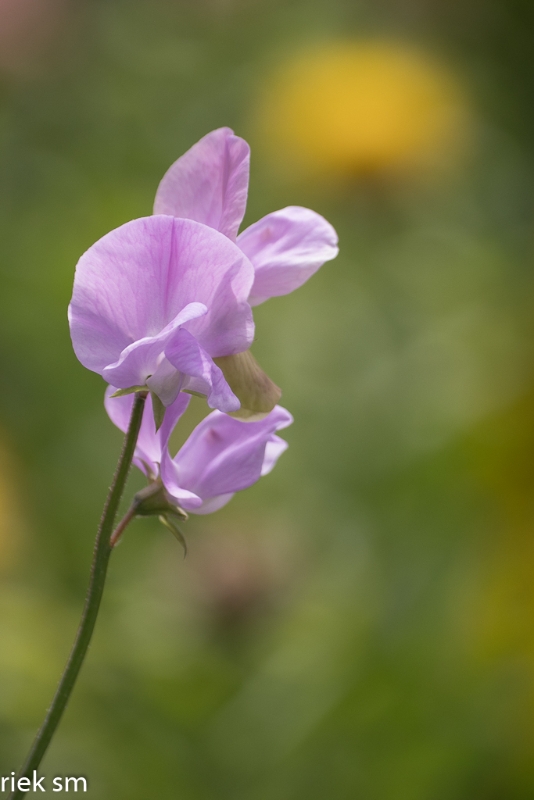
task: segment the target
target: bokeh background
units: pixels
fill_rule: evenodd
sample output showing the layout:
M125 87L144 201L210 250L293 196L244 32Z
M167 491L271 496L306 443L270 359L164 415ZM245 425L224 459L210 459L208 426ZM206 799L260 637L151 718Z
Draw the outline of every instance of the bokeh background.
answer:
M0 0L0 775L17 768L39 724L69 650L82 606L97 521L121 442L102 408L102 379L83 369L72 354L66 318L76 260L98 237L129 219L150 213L157 183L170 164L207 131L228 124L251 142L253 157L247 223L288 204L307 205L324 214L340 232L341 254L296 293L258 307L255 355L282 390L296 422L285 434L291 446L274 472L213 517L193 517L186 527L191 552L185 562L177 542L150 520L135 521L114 558L97 632L75 695L42 768L46 775L87 775L94 800L518 800L534 797L534 103L534 6L526 0ZM196 400L187 425L206 410ZM129 494L142 484L132 475Z

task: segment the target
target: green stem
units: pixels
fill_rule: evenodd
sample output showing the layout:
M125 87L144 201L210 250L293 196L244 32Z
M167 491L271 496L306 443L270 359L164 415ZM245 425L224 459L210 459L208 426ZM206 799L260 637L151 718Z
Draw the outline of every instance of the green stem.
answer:
M129 425L124 441L120 457L104 508L95 543L90 581L83 613L72 650L51 705L18 777L32 778L33 771L37 770L57 728L67 704L84 660L93 634L104 588L109 560L113 548L110 543L110 537L131 464L141 424L147 392L136 393ZM28 790L14 789L8 800L16 800L24 795Z

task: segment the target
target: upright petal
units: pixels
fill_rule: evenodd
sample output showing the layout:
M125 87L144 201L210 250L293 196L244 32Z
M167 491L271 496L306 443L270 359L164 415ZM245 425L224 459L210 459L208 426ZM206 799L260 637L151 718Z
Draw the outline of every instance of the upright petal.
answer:
M214 355L234 353L236 345L246 348L253 338L254 329L251 310L247 300L254 277L253 267L237 246L219 232L197 222L165 216L153 216L134 220L109 233L93 245L81 258L77 265L73 295L69 310L71 333L75 353L84 366L101 374L106 367L117 363L125 349L139 340L155 337L189 304L204 304L208 310L204 317L185 323L205 347L205 341L218 347Z
M293 417L284 409L278 405L266 418L258 422L246 423L215 411L199 424L174 459L165 452L161 470L162 479L167 490L171 495L176 496L178 489L188 489L204 501L224 495L228 495L248 487L260 478L264 465L268 443L277 441L274 432L291 424ZM271 449L268 458L270 469L283 448L278 447L275 451Z
M335 258L338 252L337 235L333 227L320 215L306 208L290 206L284 209L271 213L249 227L238 236L237 243L253 264L255 271L255 278L249 299L250 305L258 305L270 297L288 294L299 287L327 261Z
M247 301L254 278L254 268L247 258L248 270L243 269L243 264L238 261L228 270L216 289L211 293L208 312L204 318L194 320L185 327L194 334L204 348L212 357L236 354L249 348L254 336L254 324L251 307ZM204 278L209 286L212 282L208 271Z
M165 174L157 190L154 206L154 213L171 215L176 217L196 220L218 230L234 241L245 212L248 188L250 153L249 145L229 128L220 128L206 135L174 163Z
M177 422L186 410L190 400L190 396L181 392L174 402L166 411L165 418L160 430L156 432L150 394L146 399L142 422L135 450L134 461L135 465L148 476L157 477L159 473L159 465L162 459L162 452L166 447L172 432ZM112 397L116 388L110 385L106 390L104 403L107 412L111 420L121 431L126 432L129 424L134 398L133 394L116 397Z

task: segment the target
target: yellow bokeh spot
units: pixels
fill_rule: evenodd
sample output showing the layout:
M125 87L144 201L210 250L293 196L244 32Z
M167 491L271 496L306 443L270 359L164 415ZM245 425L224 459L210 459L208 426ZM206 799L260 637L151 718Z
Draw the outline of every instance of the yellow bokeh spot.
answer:
M468 126L466 104L460 87L446 69L421 52L406 45L389 41L337 42L303 52L282 65L267 83L257 110L255 122L260 140L273 157L294 171L308 173L329 172L368 175L423 167L450 154L466 136Z

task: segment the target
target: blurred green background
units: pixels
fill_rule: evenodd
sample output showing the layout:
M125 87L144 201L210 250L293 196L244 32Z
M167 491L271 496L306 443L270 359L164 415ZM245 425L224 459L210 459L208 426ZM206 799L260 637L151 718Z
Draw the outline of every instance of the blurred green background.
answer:
M114 557L95 639L72 702L42 768L45 775L87 775L94 800L354 800L525 800L534 796L534 198L534 5L525 0L0 0L0 775L17 769L42 718L71 645L85 594L94 534L122 439L103 413L103 381L80 366L71 350L66 315L76 260L98 237L131 218L149 214L157 185L167 167L206 132L227 124L251 142L253 157L247 224L284 205L308 205L326 216L340 232L341 253L298 292L257 307L255 355L282 390L296 423L285 434L291 446L273 473L214 516L192 518L186 527L191 553L185 561L173 537L150 521L135 521ZM200 418L205 409L197 400L189 418ZM142 481L132 474L129 495Z

